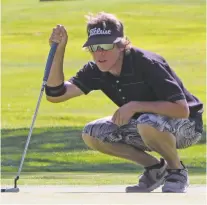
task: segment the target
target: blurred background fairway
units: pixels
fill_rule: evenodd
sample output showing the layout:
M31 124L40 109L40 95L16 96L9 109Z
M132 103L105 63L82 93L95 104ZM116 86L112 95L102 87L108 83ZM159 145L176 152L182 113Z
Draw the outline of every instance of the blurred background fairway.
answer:
M205 82L206 78L205 65L206 50L205 45L205 0L199 0L119 0L107 0L98 2L94 0L60 1L40 2L36 0L2 0L2 56L1 69L2 76L1 103L2 112L1 131L1 160L2 178L9 178L8 174L16 172L24 147L39 94L45 65L49 49L48 39L54 26L61 24L67 28L69 38L64 63L65 78L68 79L90 59L90 54L80 49L86 38L85 20L83 16L89 12L107 11L115 14L125 23L125 33L135 46L158 53L164 57L181 78L188 89L206 104L205 91ZM88 149L81 140L81 131L85 123L114 113L117 107L100 92L93 92L87 96L83 96L60 104L51 104L43 97L33 132L27 156L23 168L23 172L83 172L92 173L96 172L115 173L119 171L119 175L128 173L127 182L135 182L128 176L132 173L134 177L138 172L142 171L141 167L127 161L104 155ZM205 137L205 132L202 141L197 145L187 149L179 151L182 159L189 168L192 178L202 176L202 180L193 180L194 183L205 183L206 154ZM95 181L89 177L85 183L93 183L100 178L99 174ZM106 176L105 183L116 183L112 180L108 181ZM206 113L204 113L204 123L206 124ZM71 183L82 183L77 180ZM45 178L40 173L39 178ZM122 179L120 182L127 183Z

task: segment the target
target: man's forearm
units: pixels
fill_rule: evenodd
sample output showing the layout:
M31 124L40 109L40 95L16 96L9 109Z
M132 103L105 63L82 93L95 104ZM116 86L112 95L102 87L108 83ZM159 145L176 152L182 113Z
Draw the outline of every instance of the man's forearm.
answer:
M65 49L66 48L62 48L58 47L56 52L54 58L51 68L49 76L47 83L48 86L54 87L59 85L64 81L63 64Z
M176 103L164 101L152 102L139 102L133 101L132 104L133 110L136 114L136 112L143 113L153 113L162 115L174 118L188 118L189 114L188 106L187 108L186 106Z

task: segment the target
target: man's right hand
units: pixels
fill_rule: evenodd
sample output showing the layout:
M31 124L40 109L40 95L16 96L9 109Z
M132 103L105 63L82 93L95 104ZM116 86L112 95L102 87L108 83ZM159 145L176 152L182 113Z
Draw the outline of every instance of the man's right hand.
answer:
M64 26L60 25L58 25L54 28L53 29L52 33L49 39L49 43L51 46L53 42L55 42L59 44L58 48L59 47L65 47L67 43L68 37L66 29L65 30Z

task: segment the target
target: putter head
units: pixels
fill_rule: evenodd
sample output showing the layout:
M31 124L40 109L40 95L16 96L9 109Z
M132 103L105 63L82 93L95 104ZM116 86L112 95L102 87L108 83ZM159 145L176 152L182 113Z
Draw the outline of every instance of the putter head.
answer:
M20 191L18 187L16 188L9 188L1 189L1 192L11 192L16 193Z

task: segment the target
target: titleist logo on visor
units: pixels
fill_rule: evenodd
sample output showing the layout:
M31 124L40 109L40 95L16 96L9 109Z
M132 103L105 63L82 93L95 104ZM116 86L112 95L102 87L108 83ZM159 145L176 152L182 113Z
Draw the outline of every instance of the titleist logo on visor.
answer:
M95 28L97 27L94 28L89 31L89 37L97 35L111 35L111 30L103 30L99 28Z

